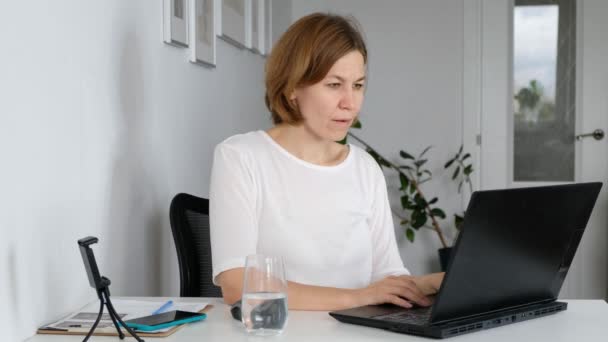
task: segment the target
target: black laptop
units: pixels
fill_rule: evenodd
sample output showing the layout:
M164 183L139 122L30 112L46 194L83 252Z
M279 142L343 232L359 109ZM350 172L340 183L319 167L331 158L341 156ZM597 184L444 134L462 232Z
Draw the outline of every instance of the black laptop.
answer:
M342 322L380 328L402 333L438 338L444 338L496 327L553 314L567 309L567 303L556 301L562 285L574 256L603 183L575 184L474 192L465 215L462 231L455 246L440 290L432 306L427 308L404 309L393 305L368 306L332 312L331 316Z

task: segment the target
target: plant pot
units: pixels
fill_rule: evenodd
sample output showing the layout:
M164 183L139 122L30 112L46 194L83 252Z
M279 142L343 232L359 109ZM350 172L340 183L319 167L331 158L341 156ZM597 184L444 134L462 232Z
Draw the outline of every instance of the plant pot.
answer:
M452 251L452 247L445 247L447 248L442 248L438 249L441 271L444 272L446 271L448 265L451 258Z

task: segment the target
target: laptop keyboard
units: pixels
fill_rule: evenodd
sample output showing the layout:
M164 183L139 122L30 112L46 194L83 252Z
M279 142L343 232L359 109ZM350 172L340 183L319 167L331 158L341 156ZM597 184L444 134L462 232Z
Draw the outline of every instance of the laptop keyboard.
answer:
M393 322L401 323L405 323L419 325L425 325L429 323L431 314L431 307L427 307L425 308L419 308L401 311L389 314L382 315L371 317L374 319Z

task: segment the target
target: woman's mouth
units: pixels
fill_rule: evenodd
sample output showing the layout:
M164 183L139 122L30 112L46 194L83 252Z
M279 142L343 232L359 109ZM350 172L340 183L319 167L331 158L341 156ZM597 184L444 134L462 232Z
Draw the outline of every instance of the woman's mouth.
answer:
M338 125L341 126L350 126L352 122L352 119L333 119L332 121Z

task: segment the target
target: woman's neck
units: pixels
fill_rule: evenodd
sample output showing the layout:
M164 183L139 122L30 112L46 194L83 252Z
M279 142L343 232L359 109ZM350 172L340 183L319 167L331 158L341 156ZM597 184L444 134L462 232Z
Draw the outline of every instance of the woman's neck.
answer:
M285 124L280 124L275 126L267 131L268 135L283 148L296 157L310 163L323 166L331 166L339 164L345 159L348 154L348 147L329 140L325 140L316 136L310 132L302 125L297 126Z

